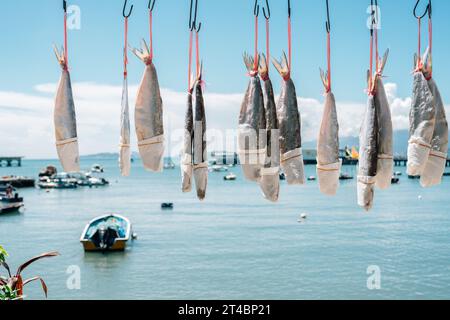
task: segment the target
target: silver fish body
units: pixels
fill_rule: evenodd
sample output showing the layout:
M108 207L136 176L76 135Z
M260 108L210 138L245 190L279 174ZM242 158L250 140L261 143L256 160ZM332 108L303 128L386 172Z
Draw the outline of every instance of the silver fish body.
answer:
M295 86L290 76L290 68L285 53L281 62L273 61L275 67L283 78L282 82L280 95L277 106L277 114L279 123L280 133L281 166L286 176L287 184L305 184L304 166L302 150L301 129L301 119L299 111Z
M414 75L412 104L410 112L410 136L408 148L408 157L407 174L413 176L420 176L425 168L426 162L429 156L436 120L436 110L433 95L430 89L427 81L421 71L417 71Z
M59 83L55 99L54 120L56 143L58 156L64 171L67 172L80 172L79 157L79 153L76 116L70 74L65 64L64 52L60 53L55 47L55 53L60 64L63 69Z
M128 90L128 82L125 77L123 85L122 99L121 118L121 132L120 137L119 160L119 165L122 176L129 176L131 167L131 162L130 129L130 117L129 113Z
M205 200L208 177L207 149L206 132L206 117L201 78L196 81L194 85L193 99L192 103L193 107L193 136L192 147L193 171L197 193L198 200Z
M391 113L389 104L383 83L381 77L377 76L376 79L376 85L375 104L378 110L377 113L378 117L379 129L378 161L376 182L376 186L381 189L387 189L391 185L393 170L393 129Z
M265 118L263 94L260 80L256 72L253 71L253 58L244 55L244 61L250 74L250 79L240 110L238 136L238 151L241 165L245 178L251 181L259 181L262 168L264 164L265 152L264 140L259 137L265 133Z
M431 148L429 156L421 176L420 182L423 187L430 187L441 183L442 177L445 170L448 150L448 123L446 117L444 105L441 95L434 79L429 79L428 82L429 87L432 94L435 108L435 125L431 142Z
M182 182L182 192L190 192L192 189L193 163L193 148L192 144L194 136L193 104L192 90L188 93L187 102L187 107L185 116L184 139L182 154L181 164Z
M335 195L339 185L339 178L341 166L341 162L339 152L339 126L335 98L333 92L327 92L325 98L325 103L321 125L317 142L317 172L320 191L327 195Z
M143 50L134 49L133 51L146 65L139 89L138 90L135 109L135 124L139 150L145 169L158 172L162 170L163 165L164 143L163 105L156 69L151 59L148 47L143 40Z
M368 99L367 107L360 133L360 146L358 172L358 181L357 185L358 191L358 204L366 210L370 210L373 206L374 192L374 187L376 179L378 162L378 147L379 129L377 109L374 96L370 95Z
M263 77L263 93L265 110L266 130L266 154L264 167L261 170L261 178L259 182L262 191L265 198L273 202L278 202L280 185L279 181L280 161L279 127L279 126L273 88L271 81L267 74L267 77Z

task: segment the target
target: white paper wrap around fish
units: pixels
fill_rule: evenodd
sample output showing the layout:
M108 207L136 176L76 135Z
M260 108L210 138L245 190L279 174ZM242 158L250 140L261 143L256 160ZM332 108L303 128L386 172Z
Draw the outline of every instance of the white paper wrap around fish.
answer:
M241 107L239 119L238 136L238 150L240 162L244 176L247 180L258 182L261 176L261 169L264 165L266 152L265 145L265 139L261 137L265 134L266 121L265 116L263 94L261 84L257 72L253 71L254 65L254 59L248 55L244 55L244 61L250 76L249 83Z
M64 171L67 172L80 172L79 157L79 153L75 107L72 90L70 75L66 65L64 51L60 52L55 48L55 54L62 68L62 72L57 91L55 100L54 119L57 153Z
M317 173L320 191L326 195L335 195L339 186L339 179L341 167L341 160L339 156L339 127L336 106L335 98L332 92L327 92L325 98L325 104L323 114L317 145Z
M129 113L128 92L128 82L125 77L123 84L122 102L121 117L121 130L119 150L119 163L120 169L122 176L129 176L131 167L131 157L130 134L130 117Z
M157 172L162 171L163 166L164 144L163 107L158 79L156 69L151 59L150 51L144 40L142 42L142 50L133 49L134 54L143 61L146 65L141 83L137 95L135 111L135 123L139 151L145 169Z
M305 179L304 166L302 150L301 129L301 120L299 111L295 86L290 76L290 68L285 52L283 54L281 63L273 59L273 64L282 77L282 82L280 95L277 107L277 114L279 123L280 133L281 167L285 174L287 183L291 185L296 184L305 184Z

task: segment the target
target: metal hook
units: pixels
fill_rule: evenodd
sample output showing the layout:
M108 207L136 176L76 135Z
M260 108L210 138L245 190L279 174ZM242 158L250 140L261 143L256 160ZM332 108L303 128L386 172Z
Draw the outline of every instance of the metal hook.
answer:
M194 19L192 19L193 0L191 0L190 7L190 12L189 25L189 29L192 31L196 30L196 33L199 33L201 29L202 25L202 23L198 23L200 24L197 26L197 22L198 4L198 0L196 0L195 7Z
M413 14L416 19L420 19L424 18L427 13L429 14L429 17L431 17L431 0L429 0L429 3L426 7L426 9L423 15L419 16L417 15L417 11L420 0L417 0L416 4L413 11Z
M375 26L377 25L377 8L374 9L374 5L376 8L378 5L378 0L375 0L375 2L374 4L374 0L371 0L371 6L370 4L371 12L371 16L372 18L370 31L371 35L373 35Z
M152 0L149 0L148 8L150 11L151 12L153 11L156 1L157 0L153 0L153 2L152 4Z
M257 18L259 16L260 8L259 3L258 5L258 0L255 0L254 10L254 14Z
M131 16L133 9L134 5L132 5L128 14L128 16L125 12L127 4L127 0L125 0L124 6L123 9L123 17L125 18L129 18Z
M263 6L263 11L264 17L267 19L265 20L269 20L271 16L270 8L268 0L266 0L267 11L267 15L266 12L266 11L264 7Z
M291 4L290 0L288 0L288 16L290 19L291 15Z
M330 33L331 29L330 17L329 10L329 2L330 1L326 0L326 4L327 16L326 29L327 33Z
M65 0L63 0L63 9L66 14L67 12L67 1Z

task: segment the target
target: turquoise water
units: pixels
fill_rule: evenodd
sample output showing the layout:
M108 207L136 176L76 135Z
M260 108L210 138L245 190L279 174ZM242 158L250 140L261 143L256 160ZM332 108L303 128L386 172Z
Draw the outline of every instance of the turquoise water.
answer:
M377 191L375 207L368 215L356 206L356 181L343 182L336 197L330 198L320 195L316 181L301 187L289 187L283 182L280 203L272 204L263 199L257 186L243 180L239 167L232 170L239 176L236 182L223 182L223 173L211 173L207 200L200 204L192 194L181 194L179 168L159 174L145 173L138 160L133 166L131 178L120 178L115 160L96 161L105 166L105 176L112 182L109 187L96 189L54 190L48 193L35 189L20 190L26 201L26 209L21 213L0 216L0 242L10 253L9 263L15 267L21 262L41 252L57 250L62 256L38 262L25 271L25 276L42 275L48 284L50 299L327 299L383 299L450 298L450 178L445 179L441 186L431 189L421 189L419 184L403 175L399 184L386 191ZM105 254L85 253L78 239L86 223L96 216L112 212L123 214L131 220L138 238L124 253ZM0 176L11 174L36 176L41 168L57 161L25 161L23 168L0 168ZM367 268L374 265L381 269L381 290L369 290L367 286ZM67 268L74 265L80 268L81 289L71 291L67 286ZM37 282L25 290L30 299L39 299L43 297ZM168 201L176 203L174 211L161 211L159 203ZM297 222L301 212L309 215L304 223ZM85 161L81 163L87 170L94 161ZM314 174L314 166L307 166L307 175ZM355 175L354 167L344 169Z

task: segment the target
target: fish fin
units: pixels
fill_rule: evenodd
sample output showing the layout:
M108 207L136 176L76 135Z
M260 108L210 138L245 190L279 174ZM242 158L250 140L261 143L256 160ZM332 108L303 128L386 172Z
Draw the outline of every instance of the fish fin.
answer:
M59 62L60 62L62 57L61 56L59 50L55 44L53 44L53 50L58 61Z
M149 56L150 54L150 50L144 38L143 40L142 38L141 42L141 46L142 50L144 53L144 54Z
M432 58L431 53L429 47L428 47L423 57L423 71L427 77L432 74Z
M288 60L288 59L285 52L283 50L282 61L283 65L282 63L283 68L284 68L290 72L290 66Z
M249 73L251 73L255 70L253 70L254 66L254 58L246 53L243 54L244 63Z
M259 73L262 78L267 78L268 76L268 67L267 60L266 56L262 53L260 56L259 61Z
M379 75L382 75L383 72L387 62L389 55L389 49L387 49L384 54L382 58L379 59L379 70L377 71Z
M133 48L131 48L131 51L142 61L147 65L150 65L152 61L152 58L150 54L150 51L146 42L143 38L141 41L141 49Z
M140 60L144 61L144 54L142 50L136 48L132 48L131 50Z
M328 89L328 72L324 72L321 68L319 68L320 72L320 76L323 84L326 89Z
M274 66L282 77L285 79L290 77L289 63L284 52L283 53L281 61L279 61L274 58L272 58L272 62Z
M371 75L370 70L367 70L367 81L368 87L370 85L371 79Z
M65 48L61 47L61 51L58 49L56 45L53 45L53 50L59 63L62 68L66 68L65 53L64 49Z
M197 76L197 81L201 82L202 78L203 70L203 61L201 61L199 70L199 74Z

